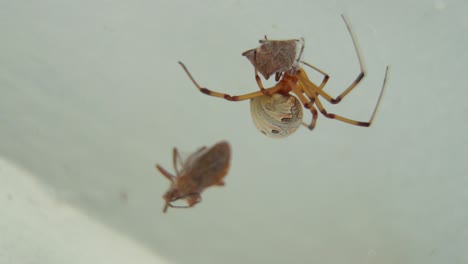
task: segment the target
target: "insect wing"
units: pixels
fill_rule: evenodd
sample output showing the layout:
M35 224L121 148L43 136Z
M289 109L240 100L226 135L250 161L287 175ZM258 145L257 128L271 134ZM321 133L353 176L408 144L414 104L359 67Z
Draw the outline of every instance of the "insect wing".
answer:
M195 152L191 154L187 155L184 156L186 156L185 160L179 153L179 157L176 160L176 166L180 173L181 174L185 172L190 171L192 167L196 164L198 159L205 153L207 152L208 148L205 146L199 149Z

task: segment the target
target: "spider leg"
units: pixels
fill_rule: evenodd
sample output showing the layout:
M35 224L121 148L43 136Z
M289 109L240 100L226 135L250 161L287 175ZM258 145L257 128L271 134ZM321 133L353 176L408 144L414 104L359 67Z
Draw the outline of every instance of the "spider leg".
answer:
M321 90L324 81L322 81L322 84L318 87L309 80L305 72L301 69L298 73L298 78L304 83L308 85L306 86L316 92L331 104L337 104L357 86L364 77L366 72L364 65L357 43L356 39L352 30L344 15L341 16L347 28L349 33L359 62L360 72L354 81L340 94L336 98L332 98L329 94ZM317 71L322 73L323 72L316 67L305 62L301 62ZM387 70L385 77L386 79ZM388 71L388 65L387 68Z
M305 96L304 95L302 90L301 87L295 84L291 81L288 81L288 85L291 87L292 91L299 99L305 108L310 110L312 114L312 119L310 124L308 125L302 121L302 125L306 126L308 129L313 130L316 124L317 119L318 117L318 113L314 106L314 99L309 99ZM312 97L308 95L309 98Z
M266 89L264 87L260 77L258 74L257 68L255 66L255 79L259 88L262 93L262 94L266 95L270 95L266 92Z
M300 59L304 50L305 47L305 43L304 38L301 38L301 40L302 44L301 49L298 56L297 57L297 62L296 60L297 65L299 65Z
M304 122L302 122L302 125L306 126L309 130L313 130L316 124L316 123L318 116L317 110L312 106L310 109L310 110L312 114L312 119L310 124L308 125Z
M305 90L304 88L305 91L310 90L319 95L332 104L336 104L340 102L344 95L348 94L350 90L349 88L344 92L336 98L333 98L327 93L318 87L313 83L309 80L305 72L301 69L297 72L297 76L300 81L304 84ZM389 66L387 65L386 67L383 85L382 84L381 90L378 101L380 101L382 95L384 91L386 81L388 73ZM352 88L353 88L357 85L356 81L352 84Z
M276 86L266 89L263 91L259 91L251 93L240 95L235 95L233 96L228 94L216 92L200 86L195 80L187 68L183 63L179 61L179 63L183 68L186 73L189 77L194 85L203 93L212 96L220 98L223 98L229 101L241 101L254 98L260 96L264 95L264 92L271 94L275 93L281 89L283 87L277 86Z
M365 69L359 50L356 39L352 30L344 15L342 13L342 18L347 28L351 38L358 59L360 70L360 72L356 78L353 82L348 88L335 98L333 104L339 103L343 98L344 97L355 88L360 81L364 78L365 74Z
M260 77L258 74L258 70L257 70L256 66L254 66L255 74L255 79L260 90L264 95L270 95L266 90L264 87ZM254 51L254 61L257 61L256 58L257 51L255 49ZM267 41L267 38L265 34L265 41Z
M321 84L318 87L318 89L323 89L324 85L325 86L329 79L329 75L320 69L306 62L302 61L300 62L307 66L313 69L323 75L324 77Z
M385 77L382 85L382 89L371 116L371 117L368 122L354 120L338 115L332 113L328 113L323 106L319 99L317 94L306 93L311 95L315 98L314 102L321 113L326 117L332 119L336 119L343 122L358 126L369 127L372 123L375 116L382 97L387 77L388 67L387 65ZM307 108L306 104L304 106ZM306 91L305 88L304 91Z
M270 90L272 88L265 88L261 80L261 78L258 74L258 71L255 67L255 78L258 86L263 94L269 96L275 93ZM275 81L277 81L277 82L283 77L284 73L285 72L276 72L275 75Z
M292 87L294 87L290 85L298 86L298 88L294 89L293 90L294 93L299 96L298 92L302 94L303 91L307 96L310 101L309 102L302 100L301 101L303 104L305 108L310 110L312 114L312 119L310 124L308 126L307 124L303 122L302 125L306 126L309 130L313 130L315 126L318 117L318 113L314 106L313 105L315 102L316 96L307 89L305 89L301 82L296 83L298 84L288 84Z

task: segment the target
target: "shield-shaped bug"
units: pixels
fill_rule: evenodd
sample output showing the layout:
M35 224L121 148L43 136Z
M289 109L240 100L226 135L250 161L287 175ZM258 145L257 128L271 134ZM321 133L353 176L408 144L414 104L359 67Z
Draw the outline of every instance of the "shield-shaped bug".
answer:
M242 53L252 64L256 69L259 72L263 75L265 79L269 79L271 75L275 74L276 82L280 79L282 73L286 72L293 74L300 68L299 63L304 47L304 39L278 40L268 40L265 35L265 40L259 40L260 46L254 49L248 50Z
M179 208L186 208L191 207L202 200L201 193L207 188L211 186L224 186L224 176L225 178L230 166L231 150L228 142L222 141L209 148L203 147L199 149L183 161L176 147L173 150L173 164L176 175L173 175L159 165L155 166L171 183L169 190L164 194L163 198L165 201L163 212L167 211L168 207ZM185 199L188 205L186 206L177 206L170 203L180 199Z

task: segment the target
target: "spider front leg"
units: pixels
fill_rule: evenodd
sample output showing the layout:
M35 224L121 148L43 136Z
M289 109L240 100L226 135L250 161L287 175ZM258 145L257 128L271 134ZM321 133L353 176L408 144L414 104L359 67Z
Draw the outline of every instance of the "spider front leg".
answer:
M255 79L259 88L262 93L262 94L267 95L272 95L267 91L269 90L265 89L260 77L258 73L258 71L255 67Z
M307 88L311 89L317 93L330 103L333 104L337 104L356 87L365 76L366 73L363 61L357 45L356 39L352 30L344 15L341 15L344 22L346 26L352 41L354 49L358 59L360 70L360 72L354 81L340 94L335 98L332 97L327 93L321 89L324 85L323 83L318 87L309 80L305 72L301 69L298 73L299 78L303 83L307 83ZM317 71L322 73L323 72L316 67L304 62L301 62ZM388 66L385 75L385 79L388 71ZM383 86L382 91L383 93Z
M241 101L254 98L260 96L264 95L265 91L270 94L276 93L282 87L278 87L276 86L271 88L265 89L264 90L264 91L259 91L251 93L240 95L235 95L233 96L228 94L216 92L217 91L212 91L199 85L195 80L187 68L183 63L179 61L179 63L182 67L191 80L194 85L203 93L212 96L220 98L223 98L229 101Z
M365 72L361 63L362 63L358 54L359 61L360 63L360 67L361 71L351 85L335 98L334 98L323 90L324 87L328 81L329 75L312 65L305 62L301 62L304 64L324 75L324 79L323 79L321 84L318 86L311 82L308 77L304 70L299 70L297 74L298 77L302 82L307 84L307 87L317 93L330 103L333 104L337 104L356 87L365 76Z
M257 70L256 66L254 66L255 74L255 79L259 88L262 93L262 94L266 95L270 95L266 90L264 87L260 77ZM258 61L256 59L256 55L257 53L255 49L254 54L254 61ZM265 41L267 41L267 37L265 34Z
M317 118L318 118L318 114L317 110L313 106L313 104L309 110L311 111L312 115L312 119L310 124L308 125L304 122L302 122L302 126L303 125L309 129L309 130L313 130L316 124Z
M325 86L329 79L329 75L320 69L306 62L302 61L300 62L307 66L313 69L318 72L324 76L322 82L317 88L321 90Z
M295 84L291 81L288 81L288 85L291 87L292 91L299 99L304 107L305 108L310 110L312 115L312 119L310 124L308 125L304 122L302 122L302 125L306 126L309 130L313 130L316 124L317 119L318 117L318 113L314 106L314 100L309 98L312 96L310 96L306 93L308 95L309 99L303 94L303 89L299 86Z
M382 86L381 92L377 101L370 119L367 122L354 120L338 115L332 113L328 113L323 106L318 97L318 94L313 94L307 93L315 97L314 101L317 106L317 107L322 114L326 117L332 119L336 119L343 122L358 126L369 127L372 123L377 112L377 110L380 104L383 93L387 78L388 66L387 66L384 80ZM304 86L304 83L300 85Z

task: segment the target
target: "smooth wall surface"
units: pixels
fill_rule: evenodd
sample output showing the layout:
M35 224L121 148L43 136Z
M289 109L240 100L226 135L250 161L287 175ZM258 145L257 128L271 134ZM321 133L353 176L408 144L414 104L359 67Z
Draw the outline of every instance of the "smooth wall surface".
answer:
M468 263L467 162L467 78L466 74L468 35L467 4L463 1L161 1L85 0L81 1L0 1L0 155L31 172L48 195L107 227L153 253L176 263ZM214 90L231 94L242 94L258 90L251 64L239 54L256 46L265 34L271 39L305 38L306 44L303 59L330 74L331 78L325 89L335 97L359 74L358 62L346 28L339 15L345 13L357 37L368 74L363 82L339 105L325 105L328 111L366 122L378 97L386 65L390 64L387 88L374 124L369 128L356 127L320 116L314 132L303 128L288 138L280 140L267 138L256 130L251 120L248 102L230 102L206 96L197 91L176 61L182 60L188 66L199 83ZM162 196L170 183L153 169L155 162L172 171L171 150L175 146L187 153L225 138L233 147L232 166L224 187L208 189L203 195L203 202L189 210L171 210L162 215ZM0 249L0 263L17 263L22 257L5 247ZM0 244L17 243L11 232L0 230ZM18 191L12 187L1 194L7 208ZM24 228L13 221L3 228ZM45 235L36 239L45 243L51 238ZM53 249L66 255L68 251L57 246ZM319 76L311 74L313 81L319 82ZM44 229L55 229L45 221ZM309 122L311 113L305 113L305 121ZM114 254L128 254L123 250L116 250ZM30 218L39 217L32 209Z

